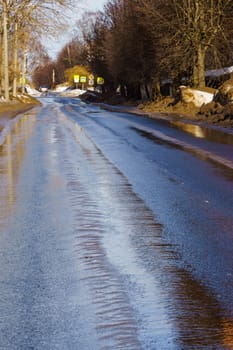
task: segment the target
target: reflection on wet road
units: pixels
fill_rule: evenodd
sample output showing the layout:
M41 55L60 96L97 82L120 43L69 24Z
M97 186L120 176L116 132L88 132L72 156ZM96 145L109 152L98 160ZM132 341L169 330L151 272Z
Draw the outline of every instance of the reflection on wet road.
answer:
M216 154L202 149L194 146L190 146L190 145L182 141L177 140L157 132L150 133L150 132L135 128L131 128L136 131L141 135L151 140L156 143L161 144L159 145L169 146L189 152L195 155L200 159L212 162L220 169L223 169L223 174L233 179L233 161L223 157L219 156ZM199 132L197 136L199 138Z
M31 114L28 114L19 119L19 120L12 128L10 132L4 136L4 140L2 139L3 144L0 147L0 174L1 178L0 185L0 199L2 204L0 214L0 222L9 215L14 204L15 200L15 189L17 180L19 173L21 162L24 156L25 146L26 141L31 135L34 126L35 120L35 115ZM21 137L18 135L23 135Z
M232 248L225 243L231 241L232 215L222 227L221 243L214 228L219 229L223 214L215 201L215 193L210 197L212 187L219 185L213 178L210 182L208 192L196 193L189 191L186 177L180 178L178 173L171 173L168 164L166 170L162 169L160 159L156 162L151 153L146 153L146 149L159 146L133 129L131 124L124 129L118 117L101 118L96 112L93 118L92 109L81 105L75 111L69 106L64 109L62 104L50 103L41 108L40 113L26 116L19 121L1 146L0 161L1 182L0 193L0 340L0 349L92 349L135 349L233 349L233 320L232 269ZM231 212L230 200L222 191L225 213ZM225 252L226 256L213 267L212 262ZM227 180L222 180L228 192L231 185ZM220 272L225 273L220 282L213 280L219 277ZM206 208L206 199L211 201L210 207ZM182 168L183 172L188 176L188 169ZM180 205L181 200L188 213ZM197 202L200 207L192 208ZM213 214L213 221L207 222ZM179 153L176 160L180 164ZM217 256L211 255L218 250Z
M207 127L194 124L189 124L189 123L178 120L170 120L169 123L172 126L178 129L182 130L191 134L198 138L200 138L218 143L230 145L233 145L233 134L228 134L222 130L218 130L211 128L207 128Z

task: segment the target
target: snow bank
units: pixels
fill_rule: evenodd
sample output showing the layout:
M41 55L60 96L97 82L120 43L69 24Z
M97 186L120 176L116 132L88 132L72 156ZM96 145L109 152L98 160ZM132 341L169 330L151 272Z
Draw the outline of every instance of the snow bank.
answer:
M86 91L87 90L77 89L73 89L71 90L72 89L64 91L60 94L63 96L73 97L77 97L85 93Z
M56 92L60 93L65 91L70 87L66 85L64 85L60 84L62 85L57 85L54 90Z
M197 89L189 88L185 86L180 86L181 98L182 102L189 103L193 103L196 107L200 107L204 104L210 103L213 100L214 94L209 92L202 91Z
M26 90L28 94L29 95L37 97L41 96L41 93L37 90L32 88L28 85L26 85Z

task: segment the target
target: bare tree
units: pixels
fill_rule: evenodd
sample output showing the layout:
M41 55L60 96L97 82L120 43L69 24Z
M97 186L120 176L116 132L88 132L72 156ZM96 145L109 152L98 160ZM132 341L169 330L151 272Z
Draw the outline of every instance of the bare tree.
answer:
M7 28L8 14L8 1L6 0L2 0L2 30L3 34L2 38L3 58L3 67L4 85L3 85L5 96L5 100L8 101L9 99L9 68L8 49L8 32Z
M170 60L170 65L172 62L172 67L181 67L181 70L191 70L193 78L192 81L193 85L201 87L205 85L205 76L206 56L208 52L215 50L218 40L223 40L226 36L226 25L225 20L229 14L229 10L232 15L232 0L167 0L163 1L157 0L141 0L141 11L146 18L146 22L150 27L156 41L162 49L165 54L161 61L163 64Z
M193 61L193 80L194 86L205 86L205 62L207 50L212 49L216 38L224 37L224 18L229 5L232 1L228 0L182 0L180 3L173 0L173 5L176 12L176 16L178 20L178 24L177 37L182 40L188 50L191 54Z
M104 77L108 85L115 88L120 85L123 91L127 93L128 97L152 97L160 94L160 83L169 77L179 85L185 76L190 85L201 87L205 85L205 69L214 69L216 64L221 65L221 62L228 62L232 59L231 46L233 36L231 22L233 7L231 0L109 0L102 13L88 14L83 22L79 24L82 34L81 40L76 38L68 42L59 54L57 64L63 69L78 64L88 63L92 72Z
M140 21L140 14L137 9L139 2L138 0L133 1L125 0L113 0L107 3L102 21L96 22L95 30L96 32L94 39L94 51L100 52L99 56L105 58L101 61L108 67L109 72L113 77L115 86L121 86L122 94L126 94L129 97L145 98L151 96L151 77L155 66L154 53L154 46L151 40L151 36L146 27Z
M0 0L0 9L3 15L0 15L2 32L3 32L2 46L4 67L4 75L2 78L4 81L5 99L9 101L9 73L11 68L13 72L13 94L16 95L16 84L18 77L18 69L20 60L25 61L25 50L29 52L30 48L29 44L31 41L31 37L37 35L37 38L41 36L43 31L50 33L54 32L54 28L60 27L64 25L60 19L63 18L61 10L65 8L71 4L72 0ZM13 57L12 65L10 68L9 57ZM25 66L22 62L23 71ZM9 51L11 48L11 54Z

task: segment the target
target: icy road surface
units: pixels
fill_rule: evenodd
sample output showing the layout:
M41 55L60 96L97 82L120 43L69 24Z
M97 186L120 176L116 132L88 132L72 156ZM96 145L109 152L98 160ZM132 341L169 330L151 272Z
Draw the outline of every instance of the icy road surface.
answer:
M183 125L171 125L124 114L102 111L98 107L85 105L77 100L48 97L43 99L44 105L21 117L8 131L0 150L0 349L6 350L33 349L125 350L150 349L166 350L195 349L233 349L233 213L232 138L218 133L218 140L204 130L184 130Z

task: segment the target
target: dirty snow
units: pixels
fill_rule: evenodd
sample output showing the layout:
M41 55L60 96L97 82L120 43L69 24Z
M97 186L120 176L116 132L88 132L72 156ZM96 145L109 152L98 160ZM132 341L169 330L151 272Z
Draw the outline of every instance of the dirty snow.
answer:
M201 107L204 104L210 103L213 99L214 95L213 93L206 92L194 89L193 88L194 99L194 103L197 107Z
M70 90L66 90L62 92L62 96L75 97L77 97L85 93L86 91L87 90L77 89L74 89Z

